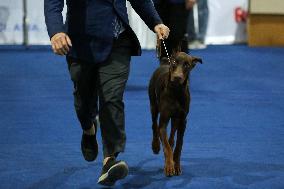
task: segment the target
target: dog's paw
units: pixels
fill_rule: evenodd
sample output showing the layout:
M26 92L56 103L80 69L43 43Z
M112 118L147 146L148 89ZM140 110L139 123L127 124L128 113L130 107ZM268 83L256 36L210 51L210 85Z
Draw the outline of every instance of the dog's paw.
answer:
M152 150L154 154L159 154L160 148L160 143L159 139L155 140L155 138L152 142Z
M175 166L175 175L178 176L182 174L182 170L180 165L179 164L175 164L174 168Z
M174 165L165 165L164 171L165 175L165 176L170 177L174 176L175 174L175 170Z

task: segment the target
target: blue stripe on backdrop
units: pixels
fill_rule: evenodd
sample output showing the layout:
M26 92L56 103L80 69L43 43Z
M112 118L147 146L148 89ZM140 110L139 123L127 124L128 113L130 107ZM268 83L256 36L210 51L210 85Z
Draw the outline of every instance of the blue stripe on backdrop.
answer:
M179 177L165 178L163 174L163 155L154 156L151 151L151 127L147 89L148 81L153 70L158 66L154 51L144 51L142 57L133 57L130 77L125 95L127 140L126 152L119 157L128 161L130 168L130 175L124 180L118 183L116 188L213 188L224 189L232 188L236 189L251 188L255 189L274 188L283 188L284 184L284 82L284 48L251 48L244 46L209 46L206 50L190 52L203 58L204 64L196 67L191 76L191 86L192 102L182 155L183 174ZM98 160L94 163L86 163L81 156L80 147L81 132L73 110L72 87L64 58L58 57L45 49L24 51L20 49L16 50L0 50L0 53L0 165L0 188L101 188L95 183L100 173L102 156L101 149Z

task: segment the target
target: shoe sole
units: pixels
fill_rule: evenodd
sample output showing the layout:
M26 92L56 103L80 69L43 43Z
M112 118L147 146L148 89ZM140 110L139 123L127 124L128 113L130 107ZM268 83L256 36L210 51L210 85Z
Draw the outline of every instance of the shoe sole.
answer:
M124 162L119 162L111 167L108 171L108 172L104 174L99 177L98 184L100 184L106 186L113 186L117 180L118 180L122 179L126 177L128 173L128 167L126 163Z

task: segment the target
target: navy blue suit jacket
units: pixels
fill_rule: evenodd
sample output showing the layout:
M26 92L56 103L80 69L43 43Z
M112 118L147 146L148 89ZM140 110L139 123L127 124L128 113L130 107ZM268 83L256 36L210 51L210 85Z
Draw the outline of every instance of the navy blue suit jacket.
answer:
M62 11L64 6L64 0L44 0L44 6L45 20L47 27L48 33L50 37L59 32L64 32L68 34L72 42L72 47L67 56L93 62L103 62L107 58L111 51L114 37L113 21L115 16L118 16L123 23L124 27L130 31L130 36L133 42L132 55L141 55L141 48L138 39L132 30L129 25L127 10L126 5L126 0L66 0L67 9L66 22L63 23ZM154 26L162 22L153 5L152 0L128 0L134 9L152 31Z

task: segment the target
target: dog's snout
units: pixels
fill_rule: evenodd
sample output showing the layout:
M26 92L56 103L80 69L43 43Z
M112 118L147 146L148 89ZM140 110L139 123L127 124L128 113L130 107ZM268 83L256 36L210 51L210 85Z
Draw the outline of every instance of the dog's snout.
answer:
M175 70L173 71L172 76L172 81L176 82L177 84L179 83L183 83L184 75L182 66L177 66Z
M182 81L183 77L182 79L182 76L175 76L174 78L174 82L178 82Z
M172 78L172 81L177 84L182 84L184 80L184 78L183 74L174 74Z

